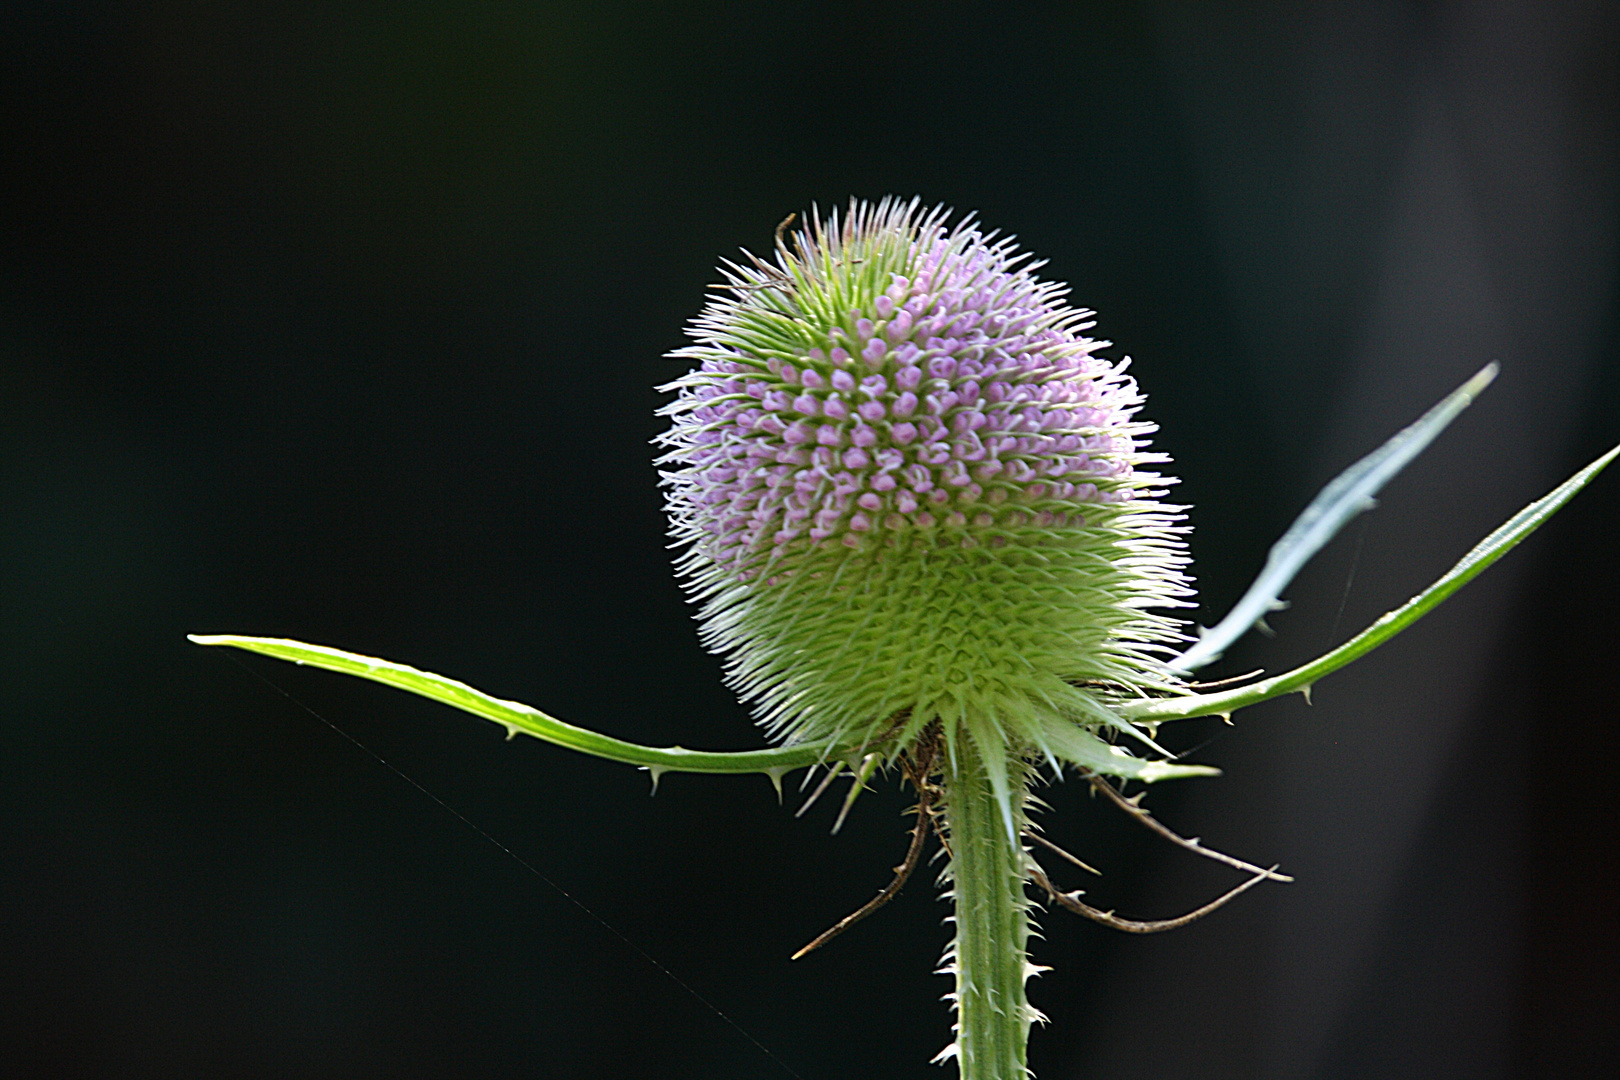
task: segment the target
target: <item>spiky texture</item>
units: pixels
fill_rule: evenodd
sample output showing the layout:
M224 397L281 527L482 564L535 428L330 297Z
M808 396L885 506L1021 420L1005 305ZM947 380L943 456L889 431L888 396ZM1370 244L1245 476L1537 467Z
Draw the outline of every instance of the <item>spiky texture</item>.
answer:
M1030 861L1020 839L1010 838L999 819L998 800L978 754L966 746L957 766L946 770L947 816L952 858L940 878L951 887L943 896L953 902L954 933L937 973L952 975L956 987L948 997L957 1012L952 1041L934 1059L937 1064L954 1058L964 1079L1026 1080L1028 1075L1026 1047L1030 1025L1046 1020L1028 1001L1024 986L1031 976L1047 969L1031 964L1025 954L1030 933L1030 903L1023 888ZM1016 789L1027 793L1027 765L1017 764L1012 778ZM1014 807L1020 834L1025 823L1024 798Z
M903 746L932 719L942 719L950 743L965 731L991 759L1022 750L1053 752L1042 729L1056 718L1091 726L1110 723L1105 699L1167 684L1158 648L1179 638L1174 622L1146 609L1179 606L1187 593L1177 508L1159 503L1165 479L1144 467L1167 459L1143 450L1152 426L1134 419L1142 399L1124 368L1095 354L1108 343L1086 338L1090 313L1065 304L1066 287L1041 280L1010 240L984 234L970 218L947 229L947 211L887 200L811 221L766 260L725 265L726 290L693 323L694 344L671 355L697 362L696 370L664 388L676 390L662 463L674 536L689 547L679 566L701 607L704 641L728 658L728 677L776 734L792 740L843 738Z

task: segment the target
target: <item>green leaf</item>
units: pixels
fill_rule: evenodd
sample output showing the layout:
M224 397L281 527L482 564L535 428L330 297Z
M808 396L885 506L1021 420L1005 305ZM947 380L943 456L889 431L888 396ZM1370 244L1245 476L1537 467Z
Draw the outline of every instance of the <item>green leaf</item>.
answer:
M1217 693L1131 702L1115 707L1119 714L1133 721L1149 723L1226 713L1295 691L1307 691L1318 680L1370 652L1427 614L1536 530L1620 454L1619 445L1577 473L1547 495L1529 505L1483 540L1443 576L1400 608L1388 612L1354 638L1312 662L1278 676L1245 686Z
M626 742L560 721L524 704L496 698L461 682L388 661L292 640L228 635L188 635L188 640L201 645L235 647L299 664L356 676L423 696L505 726L510 736L521 732L551 743L613 761L642 766L653 773L655 781L663 772L720 773L765 773L777 781L787 771L822 763L847 751L822 745L808 744L734 752L704 752L677 747L655 748Z
M1281 593L1307 561L1356 516L1374 506L1373 496L1442 432L1495 379L1500 367L1493 361L1416 421L1340 474L1321 491L1271 549L1262 572L1231 611L1215 628L1205 631L1197 643L1169 663L1173 671L1189 672L1216 660L1223 651L1274 608Z

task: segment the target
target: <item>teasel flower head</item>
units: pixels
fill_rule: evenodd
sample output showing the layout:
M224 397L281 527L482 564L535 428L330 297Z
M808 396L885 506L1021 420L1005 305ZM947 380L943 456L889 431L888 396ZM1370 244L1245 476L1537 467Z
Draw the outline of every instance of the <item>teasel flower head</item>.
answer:
M911 846L887 888L794 954L810 953L889 901L920 863L927 837L936 832L949 859L939 877L956 909L941 973L954 976L955 1037L935 1061L956 1060L963 1080L1028 1078L1028 1031L1042 1018L1024 992L1037 967L1028 960L1032 883L1056 906L1135 934L1172 929L1204 916L1262 881L1291 879L1173 836L1181 846L1252 874L1248 881L1183 917L1152 922L1123 919L1059 890L1035 857L1035 844L1086 865L1039 836L1032 787L1039 763L1080 765L1093 789L1144 822L1152 817L1108 778L1145 781L1214 774L1216 769L1132 755L1119 735L1154 749L1154 724L1220 714L1299 691L1398 634L1527 537L1615 459L1617 446L1505 522L1431 586L1345 643L1295 670L1215 692L1180 678L1211 662L1270 610L1297 570L1493 381L1494 362L1329 484L1271 549L1264 569L1227 616L1191 646L1164 609L1190 607L1180 508L1159 502L1170 480L1154 472L1135 382L1084 333L1094 325L1010 243L941 210L889 200L812 220L787 240L779 226L774 259L726 265L724 291L692 324L693 345L671 354L696 366L673 383L662 475L683 575L700 609L703 636L783 747L720 752L644 746L608 737L412 666L297 641L232 635L192 636L199 644L233 646L405 689L580 752L663 772L764 773L777 788L793 769L827 767L800 814L850 765L855 775L839 821L877 767L896 763L917 794Z
M1049 757L1075 730L1115 726L1108 701L1160 690L1175 682L1160 659L1180 636L1177 622L1154 610L1188 605L1180 508L1159 502L1169 481L1152 468L1168 459L1145 449L1153 426L1135 418L1143 398L1121 362L1098 355L1109 343L1086 337L1092 313L1066 304L1067 287L1035 276L1039 264L969 218L950 226L947 211L888 199L852 205L778 239L773 259L723 265L724 287L691 324L693 344L671 354L696 368L662 389L675 391L661 465L681 573L698 603L704 643L727 658L728 679L776 736L790 741L837 740L894 753L937 719L950 746L965 733L988 759L1018 752Z

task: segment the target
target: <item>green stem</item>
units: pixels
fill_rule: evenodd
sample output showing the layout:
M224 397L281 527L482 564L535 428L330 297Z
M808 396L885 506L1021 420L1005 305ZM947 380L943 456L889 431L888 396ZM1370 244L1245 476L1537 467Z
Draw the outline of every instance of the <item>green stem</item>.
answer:
M1036 1013L1026 1004L1025 981L1030 970L1026 957L1029 903L1024 892L1027 857L1021 844L1011 839L983 762L970 738L957 741L954 767L946 768L946 811L952 856L949 870L955 909L955 938L947 954L946 970L956 974L956 1040L941 1056L956 1054L961 1080L1025 1080L1028 1032ZM1020 768L1015 777L1015 823L1020 834L1024 823L1023 798L1026 778Z

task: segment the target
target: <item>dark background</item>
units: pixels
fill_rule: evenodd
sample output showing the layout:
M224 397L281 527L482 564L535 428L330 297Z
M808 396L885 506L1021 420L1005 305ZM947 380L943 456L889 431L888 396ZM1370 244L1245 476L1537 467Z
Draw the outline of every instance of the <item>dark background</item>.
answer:
M877 889L904 848L903 795L886 782L830 837L831 804L795 821L760 778L666 777L655 800L643 774L543 745L374 685L187 645L187 631L287 635L414 663L630 739L724 749L759 741L700 647L669 564L651 458L659 384L721 256L763 247L787 212L894 192L974 210L1039 253L1135 364L1190 504L1206 624L1219 618L1312 490L1492 358L1504 376L1295 586L1274 641L1255 635L1216 674L1304 660L1412 594L1500 520L1619 438L1615 8L1597 3L1186 3L1152 4L5 4L0 28L0 1073L44 1077L787 1077L781 1066L551 887L321 721L361 741L659 960L804 1078L940 1075L924 1063L949 1037L937 962L946 910L921 874L890 908L803 962L787 955ZM1299 875L1174 935L1142 940L1047 913L1032 1063L1041 1078L1605 1076L1620 1047L1614 778L1620 477L1607 476L1480 583L1383 652L1298 698L1166 734L1227 775L1153 791L1149 804L1181 831ZM1176 914L1235 883L1232 874L1165 846L1070 785L1050 789L1049 833L1104 869L1089 898L1137 918Z

